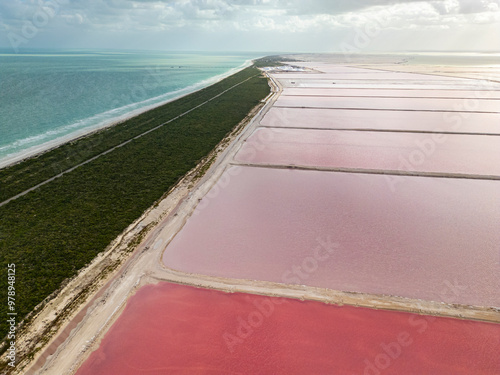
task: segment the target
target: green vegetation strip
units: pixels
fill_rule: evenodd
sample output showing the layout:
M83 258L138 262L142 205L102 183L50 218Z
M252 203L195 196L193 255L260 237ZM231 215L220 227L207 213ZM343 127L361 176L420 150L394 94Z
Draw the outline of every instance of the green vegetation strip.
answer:
M250 67L207 88L162 106L95 134L64 145L44 154L0 171L0 203L83 163L77 168L0 207L0 260L4 271L0 283L0 312L0 316L7 317L7 264L16 264L16 309L18 322L29 313L48 296L60 287L64 280L73 276L103 250L124 230L213 149L270 91L267 81L255 67ZM7 318L0 321L0 338L7 334ZM88 163L84 162L104 154ZM104 153L113 148L112 152Z
M62 177L63 175L71 172L77 168L89 163L100 157L112 152L118 148L122 147L133 141L150 133L186 115L212 101L229 91L251 79L251 77L225 90L220 93L183 113L182 113L166 122L146 131L145 132L134 137L90 158L79 164L75 165L68 169L24 191L19 193L3 202L0 202L0 208L14 200L19 198L52 181L57 178Z

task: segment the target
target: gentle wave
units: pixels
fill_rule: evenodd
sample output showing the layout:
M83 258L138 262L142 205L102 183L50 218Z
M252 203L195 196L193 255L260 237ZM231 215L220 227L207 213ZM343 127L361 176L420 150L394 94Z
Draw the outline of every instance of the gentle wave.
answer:
M101 113L58 128L52 129L40 134L30 136L0 147L0 153L5 154L0 159L0 168L4 167L58 146L62 144L101 129L111 126L152 109L209 86L251 65L252 60L248 60L239 66L231 69L226 72L201 81L194 84L178 90L168 92L164 94L138 102L130 104Z

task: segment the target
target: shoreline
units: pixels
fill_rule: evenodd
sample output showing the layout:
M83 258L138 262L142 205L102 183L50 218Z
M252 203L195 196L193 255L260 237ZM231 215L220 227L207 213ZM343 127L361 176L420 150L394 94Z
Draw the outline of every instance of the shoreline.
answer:
M77 367L101 340L102 336L118 317L130 298L140 286L148 283L162 281L155 278L159 271L162 275L164 270L157 258L158 242L154 241L167 227L177 233L176 227L182 225L192 206L197 204L199 198L205 195L216 182L227 166L227 162L234 156L243 140L253 132L255 124L268 110L270 105L276 98L276 90L272 92L250 111L244 119L196 167L185 175L181 181L164 195L158 204L151 207L124 231L103 254L98 256L63 288L58 292L53 305L44 307L37 315L31 326L36 328L23 337L23 342L29 342L39 336L36 334L47 328L45 319L52 318L54 309L58 309L58 316L65 316L60 324L54 327L50 338L32 360L26 362L14 374L49 374L53 371L60 373L59 360L67 366L66 373L74 374ZM95 309L110 308L109 313L103 321L90 322L90 328L95 331L85 338L85 346L71 354L77 356L77 361L72 362L73 357L61 356L61 351L71 347L75 340L79 340L81 334L88 331L84 328ZM69 313L63 313L69 304L68 300L87 285L92 285L92 292L80 301L80 305L74 305ZM118 267L113 271L105 273L104 278L99 278L110 259L118 259ZM120 299L117 305L109 303L111 297ZM133 249L129 254L124 254L129 245L133 243ZM267 81L271 84L276 84L272 78Z
M211 102L211 107L218 107L218 112L210 112L210 116L201 116L201 122L192 120L181 127L168 133L172 135L185 129L192 137L196 136L198 124L204 125L208 122L221 125L212 129L219 142L212 139L213 147L200 159L196 158L194 167L185 171L177 182L173 181L167 190L163 187L161 196L151 201L139 217L134 217L117 237L113 237L93 259L64 281L61 286L40 303L27 315L27 319L19 332L18 344L19 364L10 373L25 373L26 366L45 352L45 347L63 324L73 317L73 313L87 301L87 297L94 296L95 286L115 276L122 263L128 261L143 238L167 215L178 205L177 199L185 199L191 190L208 172L217 163L217 159L245 127L255 113L269 97L269 88L267 82L254 66L230 75L238 78L228 83L216 83L214 90L204 91L198 95L194 104L188 99L183 99L179 104L171 103L166 106L173 106L174 121L179 118L225 94L228 100L216 104ZM227 111L234 108L238 111L229 118L236 120L221 122L216 119L227 116ZM68 195L72 195L72 189L65 189ZM169 179L156 179L163 184ZM70 212L74 212L74 207L68 207ZM236 92L226 94L234 88ZM55 338L57 347L60 341ZM89 215L90 220L96 215ZM229 130L223 131L227 126ZM173 148L167 148L168 152ZM146 131L151 132L153 128Z
M165 93L159 96L147 99L144 102L132 103L126 106L135 105L153 100L165 95L174 94L174 97L152 104L144 106L88 127L77 130L71 133L15 153L9 154L0 158L0 170L13 166L31 158L35 158L45 153L55 149L63 145L92 135L159 107L175 101L184 97L195 93L213 85L249 67L259 58L247 60L242 64L223 73L175 91ZM114 111L120 108L117 108L89 117L90 118ZM80 122L89 118L79 120ZM75 124L65 125L72 126Z

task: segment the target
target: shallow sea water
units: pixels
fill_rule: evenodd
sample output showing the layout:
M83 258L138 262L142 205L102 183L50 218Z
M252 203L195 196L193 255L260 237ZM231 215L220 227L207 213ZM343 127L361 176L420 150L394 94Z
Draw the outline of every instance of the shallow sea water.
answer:
M145 108L159 104L209 85L217 80L217 76L229 73L257 56L250 54L182 53L118 51L35 51L16 54L6 50L0 50L0 159L9 157L58 139L67 139L117 121Z

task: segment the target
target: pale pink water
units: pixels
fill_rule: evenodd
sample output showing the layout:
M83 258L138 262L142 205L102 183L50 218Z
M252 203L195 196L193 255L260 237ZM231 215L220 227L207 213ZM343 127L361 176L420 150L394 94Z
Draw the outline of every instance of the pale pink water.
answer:
M393 89L397 88L412 89L425 89L440 90L444 89L451 90L466 90L473 91L478 89L478 81L469 79L460 81L446 80L424 81L416 79L414 80L349 80L347 76L342 79L317 79L304 77L300 78L291 78L285 79L277 76L283 87L298 88L327 88L368 89ZM482 87L480 89L500 90L500 84L489 83L488 86Z
M143 287L131 298L122 314L103 339L101 345L79 369L76 375L170 375L174 374L253 375L282 375L324 374L375 375L386 374L492 375L500 373L500 358L498 354L500 335L499 325L348 307L339 307L313 302L304 302L241 294L230 294L165 283Z
M389 176L242 167L234 167L227 172L212 192L201 201L195 213L166 249L162 260L167 267L192 273L232 278L262 280L288 284L301 284L338 290L393 295L452 303L500 307L500 231L500 184L496 181Z
M335 88L285 88L281 96L324 96L329 97L346 96L369 97L411 97L448 98L471 99L500 99L500 91L484 90L449 90L405 89L349 89L345 88L341 89Z
M428 134L385 132L294 129L276 129L262 128L256 130L244 144L235 159L244 163L258 164L307 166L395 171L427 172L475 175L500 176L500 137L484 135Z
M366 69L365 71L347 72L326 72L322 73L310 72L292 72L273 74L274 77L278 79L306 79L329 80L350 80L373 81L383 81L388 80L403 81L405 82L415 80L423 82L433 82L437 81L450 82L466 82L467 80L459 78L444 76L413 73L392 72L372 70Z
M486 113L469 113L465 115L460 113L446 112L387 111L355 110L329 109L301 108L280 108L272 107L261 122L262 126L281 127L293 127L331 129L365 129L411 131L449 132L470 133L481 133L500 134L500 114Z
M467 100L461 99L427 98L404 98L354 97L322 97L300 96L280 96L274 105L277 107L321 108L342 109L361 109L382 110L435 111L481 112L500 113L500 101L493 99L471 99Z

